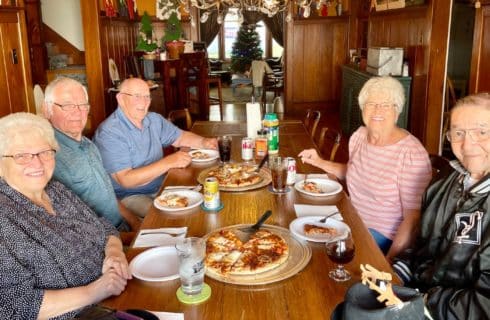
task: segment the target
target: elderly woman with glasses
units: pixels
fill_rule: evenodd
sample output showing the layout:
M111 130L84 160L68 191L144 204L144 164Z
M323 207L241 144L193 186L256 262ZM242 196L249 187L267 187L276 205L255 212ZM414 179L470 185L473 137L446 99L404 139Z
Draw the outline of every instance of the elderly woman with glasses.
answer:
M450 129L447 134L453 152L457 159L450 162L454 170L445 178L435 181L427 190L423 198L420 232L415 243L396 258L393 267L405 284L418 289L425 294L426 305L434 319L490 319L490 178L490 93L479 93L460 99L451 110L450 121Z
M364 124L349 139L349 160L347 164L333 162L322 159L314 149L304 150L299 154L303 162L313 165L335 175L340 179L345 179L352 202L354 206L381 249L389 259L394 256L409 245L412 241L420 216L421 197L431 178L432 171L427 151L415 137L405 130L398 127L396 123L405 103L404 90L400 82L391 77L374 77L367 81L361 90L358 98Z
M130 276L128 266L117 231L109 222L96 216L90 208L62 184L51 180L55 166L55 154L58 147L52 127L47 120L29 113L15 113L0 119L0 271L0 319L72 318L82 308L123 291Z

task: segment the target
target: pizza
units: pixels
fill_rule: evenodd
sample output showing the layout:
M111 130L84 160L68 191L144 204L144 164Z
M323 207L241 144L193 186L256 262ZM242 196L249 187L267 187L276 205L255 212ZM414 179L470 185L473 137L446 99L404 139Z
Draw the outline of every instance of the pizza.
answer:
M322 235L334 237L338 235L339 234L337 229L336 228L326 227L310 224L305 224L304 227L304 233L307 235Z
M225 165L211 169L207 174L207 177L213 177L217 178L219 186L224 187L243 187L253 185L261 182L262 180L261 176L256 172L256 166L247 164L225 164Z
M161 196L157 198L158 203L162 205L163 206L171 208L183 208L188 206L188 201L187 197L183 196L174 193L170 193Z
M222 230L214 233L209 236L206 242L206 257L205 262L208 272L220 276L252 275L262 273L276 268L283 264L287 261L289 254L289 250L287 242L280 236L268 230L260 230L253 234L247 242L243 243L232 230Z
M210 159L210 155L204 152L200 151L196 151L191 153L191 158L195 160L201 160Z
M306 181L308 182L304 182L303 187L304 190L311 193L323 193L322 189L318 186L318 184L312 181Z

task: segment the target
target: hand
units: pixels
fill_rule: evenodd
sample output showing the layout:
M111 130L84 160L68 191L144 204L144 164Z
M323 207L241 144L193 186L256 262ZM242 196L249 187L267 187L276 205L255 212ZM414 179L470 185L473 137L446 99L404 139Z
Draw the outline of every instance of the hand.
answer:
M163 160L167 163L170 168L184 168L188 166L192 161L192 159L188 152L178 151L176 152L171 154L163 158Z
M102 271L103 274L113 271L119 276L125 279L130 279L132 278L131 274L126 257L123 251L114 249L107 254L103 262Z
M314 149L307 149L300 152L298 156L300 157L302 162L305 163L312 164L318 160L321 159L316 150Z
M218 148L218 143L216 138L203 138L202 144L203 148L209 149L213 149L217 150Z
M127 280L124 278L118 275L114 269L111 269L100 277L95 281L89 284L87 287L91 296L95 297L95 301L100 301L114 295L118 295L123 292L127 284Z

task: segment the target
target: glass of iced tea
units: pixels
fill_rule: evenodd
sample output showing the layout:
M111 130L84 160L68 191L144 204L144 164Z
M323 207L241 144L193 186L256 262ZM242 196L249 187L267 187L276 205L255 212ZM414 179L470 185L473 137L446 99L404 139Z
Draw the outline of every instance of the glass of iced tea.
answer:
M287 192L287 185L286 187L287 180L288 160L285 158L276 156L278 157L269 157L269 167L271 171L272 183L272 191L279 193Z
M354 258L355 248L353 240L350 231L345 238L339 239L326 243L326 248L327 254L331 261L337 264L336 269L329 271L329 277L336 281L345 281L350 280L351 276L349 272L345 270L344 265L350 262Z

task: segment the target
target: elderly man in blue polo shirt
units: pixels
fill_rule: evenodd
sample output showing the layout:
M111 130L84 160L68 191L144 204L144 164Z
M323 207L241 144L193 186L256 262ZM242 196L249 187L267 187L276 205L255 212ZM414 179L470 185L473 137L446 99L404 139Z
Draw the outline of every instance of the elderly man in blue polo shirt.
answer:
M46 88L43 109L44 115L51 123L55 130L55 135L61 149L56 153L56 162L54 177L71 189L100 216L106 217L116 228L122 231L126 231L130 229L139 229L140 222L138 218L117 201L110 179L103 166L100 154L96 146L87 138L81 135L86 124L90 106L88 102L87 92L84 86L77 81L69 78L61 77L51 82Z
M105 169L110 174L116 194L123 204L141 217L144 217L151 206L156 195L163 181L164 175L169 169L187 167L191 162L191 158L187 152L180 151L164 156L162 149L168 146L217 149L217 142L215 138L205 138L190 132L181 130L168 121L159 114L152 112L148 112L151 100L149 88L146 82L137 78L130 78L123 82L117 95L118 107L98 128L94 137L94 141L100 151Z

